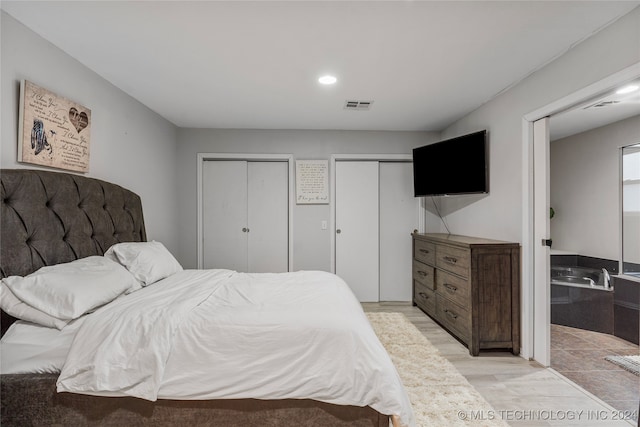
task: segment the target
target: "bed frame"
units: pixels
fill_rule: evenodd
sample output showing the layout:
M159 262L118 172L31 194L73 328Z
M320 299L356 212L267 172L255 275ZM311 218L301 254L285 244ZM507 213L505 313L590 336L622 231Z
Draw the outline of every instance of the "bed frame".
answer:
M8 170L0 170L1 203L0 220L0 276L27 275L44 266L67 262L93 255L102 255L112 244L129 241L147 241L141 200L136 194L117 185L100 180L72 174L26 169ZM5 426L48 425L142 425L165 426L184 424L190 425L259 426L342 426L389 427L390 418L369 407L334 405L311 400L257 400L253 399L184 401L176 400L160 400L153 402L127 397L111 398L56 392L57 374L18 374L14 375L0 375L0 423ZM16 319L2 312L1 325L3 334Z

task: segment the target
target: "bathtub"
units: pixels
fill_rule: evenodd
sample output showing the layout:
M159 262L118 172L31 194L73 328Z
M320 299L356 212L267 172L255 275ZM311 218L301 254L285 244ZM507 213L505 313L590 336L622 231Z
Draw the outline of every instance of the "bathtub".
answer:
M550 281L552 285L566 286L591 289L611 292L613 289L609 284L605 285L605 274L603 270L585 267L565 266L552 266L551 268Z
M604 333L613 334L613 290L611 286L605 287L605 275L602 270L584 267L564 266L551 266L551 323Z

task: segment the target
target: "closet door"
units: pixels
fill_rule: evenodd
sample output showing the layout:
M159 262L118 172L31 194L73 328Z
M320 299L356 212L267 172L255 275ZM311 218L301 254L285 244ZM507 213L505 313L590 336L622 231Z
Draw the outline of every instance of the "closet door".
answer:
M378 208L379 204L378 193L378 161L337 161L336 166L336 238L336 274L348 284L360 302L372 302L379 301L379 259Z
M288 184L288 163L281 161L210 160L203 162L203 193L202 197L203 247L203 268L224 268L244 272L288 272L289 249Z
M412 162L380 162L379 179L380 189L380 301L412 301L412 241L410 234L413 230L419 228L419 199L413 196L413 179Z
M203 265L204 269L213 268L223 268L246 272L248 267L248 235L247 230L248 218L247 161L218 161L205 161L203 165L203 193L202 197L203 215Z
M288 272L288 178L288 162L276 161L271 162L259 161L248 163L248 270L252 272Z
M377 161L337 161L335 174L336 186L336 235L335 240L336 274L344 279L361 302L390 301L412 301L412 246L411 232L419 227L419 200L413 196L412 163Z

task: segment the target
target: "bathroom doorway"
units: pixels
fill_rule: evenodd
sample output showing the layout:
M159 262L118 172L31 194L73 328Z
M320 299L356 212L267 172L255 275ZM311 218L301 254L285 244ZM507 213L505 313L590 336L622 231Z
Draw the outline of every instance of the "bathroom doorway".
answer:
M640 281L630 285L620 276L624 235L622 224L622 147L631 144L640 132L640 92L616 93L625 87L640 86L640 81L631 81L622 86L581 104L576 108L550 117L549 124L549 219L551 240L549 277L550 321L550 367L620 411L625 411L636 419L640 390L637 377L620 365L612 362L616 357L639 354L637 325L635 336L620 332L620 327L616 328L616 320L626 327L633 321L638 322L638 313L621 321L622 312L616 309L617 295L614 288L629 286L637 292L640 287ZM596 125L580 127L574 122L580 119ZM632 102L638 105L624 105Z

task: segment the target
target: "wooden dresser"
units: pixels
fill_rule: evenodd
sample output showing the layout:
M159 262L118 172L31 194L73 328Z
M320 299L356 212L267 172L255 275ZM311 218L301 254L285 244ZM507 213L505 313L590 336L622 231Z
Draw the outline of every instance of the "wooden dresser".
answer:
M510 349L516 356L520 350L520 244L479 238L446 234L429 234L413 233L413 302L468 347L471 355L477 356L482 349Z

